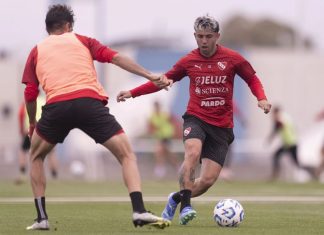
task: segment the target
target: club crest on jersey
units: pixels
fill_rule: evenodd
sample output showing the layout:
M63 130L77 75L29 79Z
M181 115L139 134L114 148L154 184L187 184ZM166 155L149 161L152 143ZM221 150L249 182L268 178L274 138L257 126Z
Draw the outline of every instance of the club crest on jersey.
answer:
M184 131L184 136L188 136L191 131L191 127L187 127Z
M227 62L218 62L217 65L220 70L225 70L226 66L227 66Z

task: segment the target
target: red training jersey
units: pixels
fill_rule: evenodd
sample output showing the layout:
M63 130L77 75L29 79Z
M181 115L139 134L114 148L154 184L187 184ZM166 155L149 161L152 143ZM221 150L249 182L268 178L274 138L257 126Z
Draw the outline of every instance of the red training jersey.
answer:
M218 45L216 53L212 56L207 58L200 54L199 49L195 49L180 59L165 75L170 79L176 82L187 76L190 78L190 88L189 92L190 96L186 113L193 115L210 124L218 127L233 128L233 98L234 78L237 73L247 84L258 100L266 99L262 85L250 63L238 53L225 47ZM151 82L149 82L130 91L133 97L150 93L161 90Z

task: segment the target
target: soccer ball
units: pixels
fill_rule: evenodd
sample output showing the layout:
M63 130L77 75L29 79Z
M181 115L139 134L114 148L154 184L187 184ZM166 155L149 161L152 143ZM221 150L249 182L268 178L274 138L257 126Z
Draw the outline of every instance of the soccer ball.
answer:
M244 210L242 206L237 200L231 199L224 199L220 201L219 201L214 208L214 212L213 213L214 217L214 221L220 226L225 227L235 227L237 226L243 221L244 217Z

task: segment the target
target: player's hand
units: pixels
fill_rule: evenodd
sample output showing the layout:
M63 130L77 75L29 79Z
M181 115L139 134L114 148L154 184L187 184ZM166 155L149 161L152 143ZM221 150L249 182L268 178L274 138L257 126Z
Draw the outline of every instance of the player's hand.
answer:
M132 97L132 96L130 91L121 91L117 96L117 102L122 102L127 101L125 100Z
M258 107L262 109L263 109L264 113L266 114L270 112L271 108L272 105L265 99L261 100L259 100L258 103Z
M173 80L169 79L168 80L168 86L163 89L168 90L168 88L171 88L173 84Z
M31 140L31 138L32 137L35 127L36 127L36 123L31 123L29 124L29 128L28 135Z
M152 77L151 81L158 87L162 89L163 89L167 88L170 84L170 80L164 75L163 74L158 76L156 75L152 76Z

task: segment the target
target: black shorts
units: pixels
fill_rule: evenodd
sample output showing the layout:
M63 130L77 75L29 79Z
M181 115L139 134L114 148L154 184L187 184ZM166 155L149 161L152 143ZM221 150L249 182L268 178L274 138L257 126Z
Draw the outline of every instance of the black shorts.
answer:
M225 161L229 146L234 140L234 134L232 128L223 128L212 125L205 122L196 117L191 115L186 114L182 116L184 120L183 129L183 141L194 138L200 139L202 142L202 147L201 158L207 158L212 160L223 166Z
M119 132L123 131L121 126L116 120L114 116L109 113L109 108L104 105L101 101L91 98L77 98L77 99L65 101L44 105L42 108L42 114L40 119L37 124L36 130L39 135L50 143L54 144L63 142L65 138L72 129L79 128L92 138L94 139L96 143L103 143Z
M24 137L23 135L21 149L24 151L28 151L30 149L30 145L31 145L30 139L28 135L25 135Z

